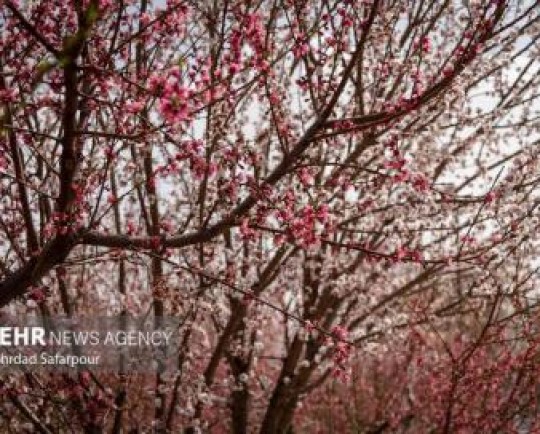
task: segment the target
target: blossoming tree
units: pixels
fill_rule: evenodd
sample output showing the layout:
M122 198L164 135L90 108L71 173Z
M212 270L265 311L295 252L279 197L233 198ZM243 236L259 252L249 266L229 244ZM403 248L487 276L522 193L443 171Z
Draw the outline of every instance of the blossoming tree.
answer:
M26 372L1 379L0 423L16 432L255 432L268 433L303 432L518 432L538 430L538 261L539 198L538 191L540 9L536 0L152 0L3 0L0 4L0 190L0 305L8 312L71 316L129 314L179 317L177 368L173 373L147 376L85 372L46 376Z

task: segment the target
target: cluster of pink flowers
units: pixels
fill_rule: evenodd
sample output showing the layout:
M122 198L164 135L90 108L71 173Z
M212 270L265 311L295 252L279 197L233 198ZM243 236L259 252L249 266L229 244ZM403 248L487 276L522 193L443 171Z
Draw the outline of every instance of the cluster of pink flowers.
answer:
M410 249L404 246L400 246L396 251L393 257L396 262L400 262L408 260L408 261L421 262L422 260L422 254L419 250L415 249Z
M390 141L388 146L392 152L392 158L384 162L384 168L397 172L392 175L392 181L397 184L402 183L409 183L417 192L424 193L430 189L430 181L423 173L411 173L406 167L407 162L400 152L395 141Z
M428 178L424 175L422 174L416 174L412 176L411 183L414 189L419 192L424 193L428 191L430 187L430 182Z
M430 52L432 47L430 38L427 36L423 36L420 40L415 43L415 48L419 48L421 49L423 53L428 53Z
M241 220L241 223L239 229L240 229L240 233L244 239L250 240L254 240L256 237L256 231L252 228L250 227L249 223L249 219L245 218Z
M299 58L303 57L309 53L310 49L309 41L305 35L301 32L296 34L294 38L294 45L292 49L295 58Z
M52 215L50 220L44 228L44 235L48 238L58 235L65 235L74 234L84 226L84 216L82 208L78 208L74 213L68 213L56 212Z
M179 67L175 66L169 70L169 76L163 85L161 93L159 108L161 114L167 121L173 124L180 123L191 119L190 104L190 99L192 94L190 90L182 84L181 72Z
M18 96L18 92L17 89L15 89L9 88L11 89L0 89L0 102L4 104L7 103L12 103L16 101Z
M245 14L243 25L244 25L244 36L255 52L255 57L251 64L260 72L265 73L269 71L269 63L266 59L265 46L265 31L260 14L257 13Z
M47 288L43 286L37 286L32 289L28 295L28 299L32 302L37 304L37 305L41 304L46 300L47 294Z
M343 381L347 381L349 378L347 365L351 354L352 348L350 344L347 341L349 333L345 327L341 326L336 326L332 328L333 341L332 354L333 367L332 374L336 377Z
M302 247L307 248L320 244L321 237L328 228L329 218L328 206L322 205L316 209L310 205L306 205L294 215L289 215L284 211L280 210L277 215L288 224L289 230L291 238L301 245Z
M299 178L302 185L306 187L310 186L313 182L314 178L311 172L308 168L301 168L297 173Z

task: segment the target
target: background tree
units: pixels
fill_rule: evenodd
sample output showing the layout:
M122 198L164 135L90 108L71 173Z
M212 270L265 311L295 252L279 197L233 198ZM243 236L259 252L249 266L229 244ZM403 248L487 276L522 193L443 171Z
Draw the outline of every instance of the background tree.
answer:
M539 113L538 108L540 16L536 0L353 0L165 1L133 0L3 1L1 10L0 95L1 106L0 180L0 303L8 312L77 316L151 312L180 318L178 368L174 375L96 374L3 377L2 424L17 432L127 432L131 430L281 433L316 426L331 433L323 412L305 410L294 419L299 405L317 410L325 400L343 396L354 420L343 415L336 432L355 427L363 432L492 432L532 429L537 409L537 270ZM335 376L341 380L339 392L316 391Z

